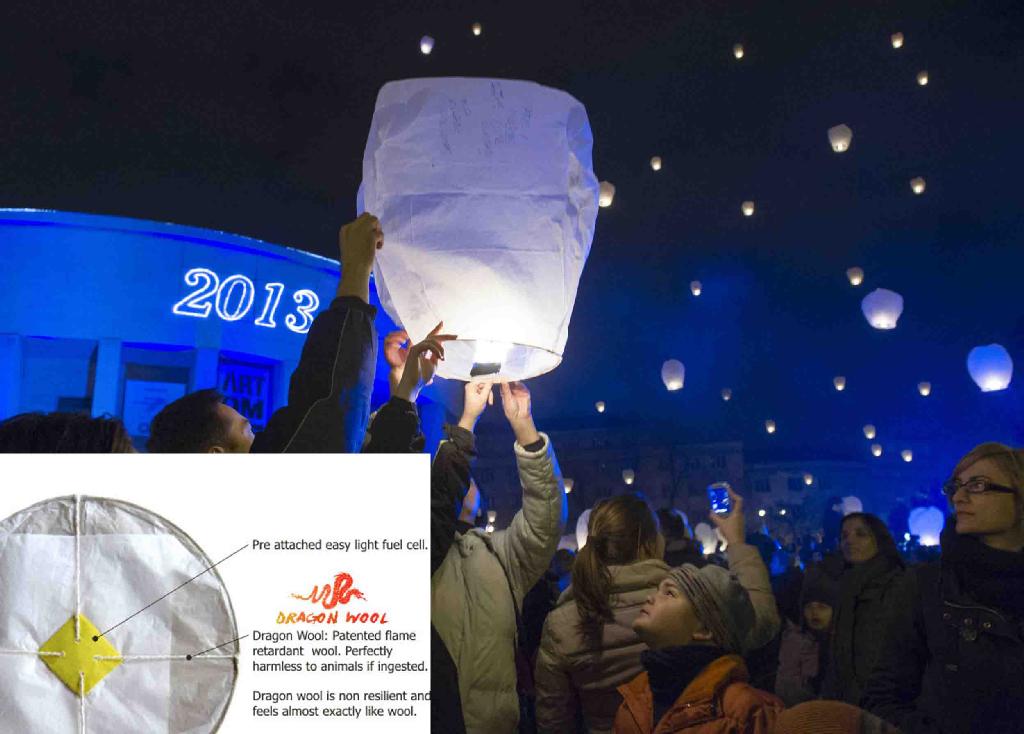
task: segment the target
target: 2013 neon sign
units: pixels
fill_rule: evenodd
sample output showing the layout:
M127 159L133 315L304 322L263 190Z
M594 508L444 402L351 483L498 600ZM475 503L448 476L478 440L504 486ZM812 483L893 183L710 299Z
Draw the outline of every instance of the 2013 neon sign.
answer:
M256 288L252 280L245 275L234 274L222 280L213 270L199 267L188 270L184 276L185 284L194 289L171 307L174 314L196 318L209 318L212 312L224 321L235 322L245 318L253 308L256 298ZM286 314L284 320L286 328L300 335L308 332L320 303L316 293L308 289L295 290L292 296L295 303L295 313ZM284 283L274 282L264 284L265 298L259 317L255 321L255 325L267 328L277 328L276 317L285 288Z

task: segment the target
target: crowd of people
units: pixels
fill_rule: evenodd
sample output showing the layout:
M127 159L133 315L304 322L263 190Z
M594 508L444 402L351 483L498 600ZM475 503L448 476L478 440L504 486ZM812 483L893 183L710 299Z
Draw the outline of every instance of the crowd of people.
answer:
M851 512L826 529L814 556L775 563L774 542L759 531L747 532L742 495L730 490L731 513L709 515L725 542L724 553L705 552L691 534L686 516L674 508L655 509L639 492L608 497L591 508L586 543L576 551L558 548L568 520L564 486L551 439L534 425L530 390L522 383L468 383L459 422L447 426L431 467L431 711L433 732L504 734L727 732L761 734L868 732L941 733L1024 732L1024 452L993 442L973 448L953 467L943 488L951 508L938 560L914 564L904 559L884 522L871 513ZM290 384L288 402L259 434L213 390L197 391L165 407L152 421L149 452L348 452L401 453L426 451L415 400L431 379L450 339L442 324L416 345L401 331L383 341L392 396L371 415L370 402L378 346L368 284L375 251L385 245L379 222L366 213L339 234L342 274L336 300L314 320ZM522 491L521 507L507 528L489 533L478 525L481 492L472 477L476 424L496 393L511 431ZM0 423L0 452L121 452L135 450L122 424L116 419L57 413L20 415Z

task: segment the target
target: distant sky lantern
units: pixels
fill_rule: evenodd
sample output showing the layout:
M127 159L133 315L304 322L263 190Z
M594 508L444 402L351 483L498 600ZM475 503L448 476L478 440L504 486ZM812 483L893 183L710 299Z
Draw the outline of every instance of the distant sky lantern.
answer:
M656 171L660 171L662 167L662 160L660 156L655 156L651 158L650 163L652 170Z
M489 510L487 513L487 518L489 523L493 523L496 521L497 513L493 510Z
M918 195L923 194L926 188L926 183L924 177L916 177L910 180L910 185L914 194Z
M904 36L902 32L898 32L891 35L891 41L893 49L898 49L902 47L904 43Z
M873 456L877 458L881 456L883 452L883 449L881 445L876 443L877 444L872 444L871 448L871 452Z
M775 421L771 420L765 420L765 429L767 433L772 434L776 433L776 425Z
M706 523L700 522L694 528L694 535L702 547L703 554L708 555L714 553L719 541L714 529Z
M913 451L909 449L905 449L901 451L901 457L904 462L909 463L913 461Z
M931 394L932 387L930 382L920 382L917 387L920 395L926 397Z
M814 481L813 475L809 473L805 473L803 476L804 485L809 486L813 485Z
M929 76L927 70L921 70L917 75L917 83L921 86L926 86L929 82Z
M852 139L852 130L846 124L841 124L828 129L828 138L833 151L837 153L842 153L849 149Z
M758 516L762 518L766 516L767 512L764 508L758 510Z
M495 527L493 523L488 523L486 526L485 531L488 533L492 533L495 531Z
M844 516L856 512L863 512L863 503L857 496L847 496L842 498L841 506Z
M732 392L730 388L723 388L721 392L721 396L723 400L727 402L731 400L732 396Z
M460 337L445 344L445 357L436 374L447 379L496 381L523 380L551 371L561 363L580 278L591 248L600 188L591 168L593 139L584 105L566 93L530 82L459 77L409 79L386 83L378 94L365 149L357 209L378 216L388 244L375 255L374 284L384 310L418 342L443 320L445 332ZM481 137L480 130L503 132Z
M1013 373L1013 360L1005 348L997 343L973 348L968 356L967 363L969 374L982 392L992 392L1004 390L1011 384Z
M634 470L630 469L623 469L622 472L622 478L626 485L632 485L635 480L635 474Z
M565 489L565 493L567 494L571 493L574 487L574 479L565 477L567 478L563 478L563 482Z
M743 58L745 53L744 48L742 44L737 43L733 47L733 53L736 59L738 60Z
M429 55L432 51L435 43L434 39L428 35L424 35L420 40L420 48L421 52L425 55Z
M604 401L598 401L595 403L595 407L598 413L605 413L606 405Z
M863 427L863 432L865 436L868 440L872 440L876 437L877 433L875 425L868 424Z
M701 295L702 289L702 284L699 280L695 280L690 282L690 288L692 295L696 297Z
M741 206L742 213L746 216L753 216L755 209L755 205L753 201L747 201L743 202Z
M910 511L908 519L908 526L911 534L918 536L921 546L934 546L939 545L941 532L945 523L945 516L939 508L932 506L927 507L918 507Z
M864 277L864 272L862 268L858 267L851 267L846 272L847 278L852 286L859 286L863 283Z
M482 26L480 22L476 22L472 24L472 32L474 36L480 36L482 32Z
M869 324L876 329L883 330L895 329L904 308L904 300L900 294L886 289L877 289L865 297L862 301L862 311Z
M592 510L587 508L580 516L577 522L575 531L577 543L577 550L581 550L586 544L588 540L588 530L589 520Z
M599 187L599 206L603 208L611 206L614 199L616 188L612 183L605 181L601 181Z
M671 359L664 362L661 371L661 378L667 390L672 391L676 391L682 389L684 385L685 375L685 368L682 361Z
M840 392L844 391L846 387L846 378L843 376L837 376L833 379L833 383L836 390Z

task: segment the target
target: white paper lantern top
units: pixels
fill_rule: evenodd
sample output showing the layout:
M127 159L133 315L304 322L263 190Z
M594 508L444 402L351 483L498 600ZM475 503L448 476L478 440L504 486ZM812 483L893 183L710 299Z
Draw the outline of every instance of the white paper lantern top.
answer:
M685 367L681 361L673 359L664 362L661 372L661 378L667 390L672 391L676 391L683 388L685 379Z
M472 24L472 32L474 36L480 36L482 32L482 26L480 22L476 22Z
M877 458L881 456L883 452L883 448L880 444L872 444L871 448L871 452L873 456Z
M748 200L742 203L741 208L743 214L748 217L753 215L755 210L755 205L753 201Z
M814 481L813 475L809 473L805 473L803 476L804 485L809 486L813 485Z
M1012 380L1013 372L1013 361L1006 349L997 343L972 349L968 356L967 363L969 374L982 392L989 392L1000 391L1008 388Z
M871 326L880 330L890 330L896 328L899 319L902 314L904 306L903 297L898 293L885 289L877 289L864 297L862 301L862 312Z
M908 526L912 535L917 535L922 546L934 546L939 544L941 532L945 522L945 516L939 508L932 506L915 508L909 513Z
M926 397L931 394L932 386L930 382L925 382L918 383L918 390L920 395Z
M606 407L606 403L603 401L597 401L595 404L595 408L597 412L601 413L605 412Z
M875 425L870 424L866 424L863 429L864 434L867 439L871 440L875 438L877 433Z
M861 285L864 279L864 272L862 268L858 267L853 267L846 270L847 277L851 285L855 287Z
M605 208L612 205L614 198L616 189L614 185L606 180L599 183L599 206Z
M910 180L910 185L914 194L920 195L925 191L926 187L926 180L922 177L916 177Z
M904 43L904 36L902 32L898 32L891 35L891 44L894 49L898 49L902 47Z
M920 86L924 86L928 84L929 80L929 76L927 70L921 70L917 75L917 82Z
M695 280L690 282L690 289L693 296L697 297L701 295L702 291L702 284L700 280Z
M733 52L734 56L737 60L743 58L745 52L742 44L737 43L733 47Z
M439 365L438 376L459 379L523 380L549 371L560 363L579 281L592 241L598 202L598 182L591 169L592 136L585 108L569 94L528 82L469 78L425 78L387 83L379 92L365 152L359 209L380 217L386 246L377 253L374 275L377 291L386 313L408 331L413 342L421 340L440 322L460 339L446 344L446 359Z
M701 544L703 553L708 556L714 552L718 544L718 537L713 528L707 523L701 522L696 525L694 529L694 535Z
M842 498L842 512L844 516L856 512L863 512L863 505L861 500L855 496L847 496Z
M834 152L839 153L844 152L849 149L852 139L852 130L846 124L841 124L828 129L828 138L831 146Z
M653 171L660 171L662 167L662 160L660 156L655 156L650 159L650 165Z
M622 477L625 484L630 485L634 484L635 478L635 472L631 469L624 469L622 472Z
M489 523L493 523L496 521L497 513L493 510L489 510L487 513L487 518Z
M843 376L836 376L833 381L834 386L837 391L841 392L845 390L846 386L846 378Z
M420 48L421 52L425 55L429 55L433 49L435 41L431 36L425 34L420 40Z
M909 463L913 461L913 451L909 449L905 449L901 451L901 457L904 462Z
M575 531L577 544L577 549L581 550L586 545L588 538L588 523L592 510L587 508L580 516L577 522Z
M765 420L765 429L767 433L772 434L776 433L776 424L774 420Z

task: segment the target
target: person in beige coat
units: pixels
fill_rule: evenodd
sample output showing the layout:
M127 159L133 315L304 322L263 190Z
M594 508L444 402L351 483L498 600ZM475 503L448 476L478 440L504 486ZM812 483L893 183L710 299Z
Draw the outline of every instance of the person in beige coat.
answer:
M624 495L598 504L591 512L587 545L579 552L573 571L573 584L564 592L546 621L536 664L537 716L539 734L563 734L576 731L577 717L581 717L590 734L611 734L621 699L617 687L634 679L642 670L640 655L647 648L631 627L648 596L655 591L670 569L661 559L664 545L654 514L637 495ZM729 516L711 516L728 543L729 568L749 594L756 620L744 639L744 650L754 650L770 641L779 630L780 622L767 570L757 550L744 542L743 498L730 491L733 511Z
M525 594L542 576L555 553L566 522L567 510L563 483L549 437L536 431L532 418L529 391L520 383L501 385L503 408L517 438L514 447L523 493L522 505L508 528L489 534L477 529L458 535L432 579L432 622L455 662L457 672L467 734L510 734L518 730L519 712L516 665L517 619Z

